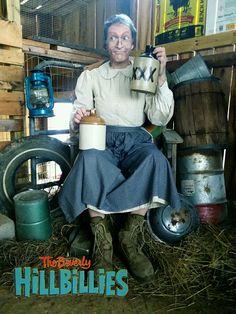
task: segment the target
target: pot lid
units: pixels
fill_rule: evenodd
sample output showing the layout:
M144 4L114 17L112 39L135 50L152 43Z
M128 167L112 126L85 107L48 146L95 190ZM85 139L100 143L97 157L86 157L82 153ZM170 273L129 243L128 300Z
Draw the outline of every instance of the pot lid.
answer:
M105 125L105 120L99 116L96 115L96 109L91 109L93 110L88 110L90 113L90 115L85 117L81 120L80 124L84 124L101 125Z

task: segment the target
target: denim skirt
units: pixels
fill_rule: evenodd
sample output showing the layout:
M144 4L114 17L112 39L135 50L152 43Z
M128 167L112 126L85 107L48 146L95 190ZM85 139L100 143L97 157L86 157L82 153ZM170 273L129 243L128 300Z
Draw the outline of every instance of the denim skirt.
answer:
M166 158L153 142L152 136L146 130L141 127L125 127L107 126L106 137L106 150L103 151L92 149L80 151L69 174L64 182L59 194L59 204L68 222L71 222L85 210L89 208L104 214L121 213L130 212L144 208L154 208L169 204L176 209L181 208L179 196L177 192L170 165Z

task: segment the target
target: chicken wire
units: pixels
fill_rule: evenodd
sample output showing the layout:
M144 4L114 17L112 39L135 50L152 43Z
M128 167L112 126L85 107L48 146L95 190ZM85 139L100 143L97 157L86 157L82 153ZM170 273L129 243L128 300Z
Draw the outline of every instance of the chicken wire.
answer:
M64 21L73 25L73 20L75 20L74 12L77 12L79 17L79 23L82 23L87 16L88 4L92 2L91 0L24 0L20 0L20 8L21 20L22 26L23 38L29 38L42 37L67 42L73 40L73 36L67 36L70 34L61 31Z

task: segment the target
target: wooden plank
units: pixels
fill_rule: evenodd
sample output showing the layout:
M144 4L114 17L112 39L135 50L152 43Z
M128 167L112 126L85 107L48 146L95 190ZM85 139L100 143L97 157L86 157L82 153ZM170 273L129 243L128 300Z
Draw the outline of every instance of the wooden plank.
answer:
M0 49L0 63L10 64L19 65L23 65L24 63L24 54L21 49L13 48L15 49L9 49L11 50L5 49Z
M1 81L0 82L0 90L12 90L12 86L9 82Z
M236 65L236 53L234 52L228 52L226 53L213 55L209 55L203 56L203 59L206 63L209 68L227 67L231 67L232 65ZM169 72L173 72L182 65L190 59L183 59L185 60L180 59L182 60L168 61L167 64L167 69Z
M0 44L2 44L15 47L22 48L22 27L17 25L16 22L7 21L3 20L0 20Z
M183 53L179 54L179 59L178 57L179 60L184 59L189 59L193 57L194 56L194 52L189 52L187 53Z
M18 102L4 101L0 101L0 115L24 115L25 109L25 107Z
M68 53L73 53L77 55L80 55L85 56L85 55L89 57L93 57L94 59L94 57L98 59L104 59L104 56L97 55L93 53L89 52L85 52L81 50L74 49L61 46L55 46L54 48L56 49L52 49L50 50L55 50Z
M236 67L234 67L233 78L232 84L231 87L230 110L229 118L228 131L229 131L228 136L228 146L226 150L225 167L224 166L225 181L227 198L232 200L236 200Z
M229 45L231 46L217 47L214 49L214 54L221 54L229 52L235 51L235 49L233 45Z
M24 71L23 67L19 66L9 65L0 65L0 81L4 81L9 82L13 81L18 82L23 82L24 78Z
M20 9L20 1L18 0L7 0L7 17L9 21L13 21L17 23L17 25L21 26Z
M39 47L43 49L50 49L50 44L42 42L40 42L28 39L23 39L23 47L31 46L34 47Z
M5 101L24 101L24 93L19 91L14 91L10 92L2 90L0 90L0 102Z
M23 52L28 53L39 55L46 55L48 50L48 49L43 48L43 47L38 46L24 45L23 43L22 49L23 47Z
M0 119L0 132L4 132L17 131L22 131L23 129L23 121L20 119L3 119L5 120Z
M10 132L0 132L0 141L7 141L11 139L10 134ZM0 115L0 120L3 119L9 119L9 115Z
M57 99L64 98L71 98L71 100L74 96L74 90L70 91L65 91L57 92L59 91L54 92L54 98L59 98Z
M60 40L51 39L39 36L33 36L32 39L36 41L47 43L54 46L62 46L66 47L83 51L85 56L88 52L94 53L95 56L102 56L107 57L108 55L108 54L105 50L101 49L93 48L85 46L86 45L78 44L66 43Z
M0 81L0 90L17 91L22 91L24 87L23 82L18 82L12 81L10 82Z
M214 68L213 71L213 75L220 79L221 81L222 89L224 93L225 105L226 112L228 112L228 108L230 97L230 91L231 79L233 74L232 67L224 67L222 68Z
M11 143L11 141L0 141L0 151L4 149L5 147Z
M147 1L138 1L137 5L137 9L138 9L136 14L137 36L138 40L137 41L137 45L139 49L144 50L147 43L151 43L153 39L152 28L152 15L153 11L154 1L150 0L145 0Z
M207 36L203 36L184 40L161 45L166 48L166 52L168 56L170 55L174 55L179 54L185 52L197 51L212 48L227 46L233 46L236 42L236 30Z
M102 34L103 32L103 24L104 22L109 16L106 15L105 1L103 0L97 0L96 3L96 19L95 23L96 33L98 34ZM104 42L103 41L103 36L96 35L96 47L103 47Z
M44 49L37 47L24 47L24 52L27 52L27 54L33 54L39 56L43 56L58 59L68 61L70 61L83 64L91 64L99 61L100 59L101 61L101 57L91 57L86 55L86 53L83 55L69 53L65 53L60 51L54 50L50 50Z
M86 18L87 24L86 22L87 34L87 46L90 47L96 47L96 34L97 36L96 29L96 1L92 1L87 9L87 14Z

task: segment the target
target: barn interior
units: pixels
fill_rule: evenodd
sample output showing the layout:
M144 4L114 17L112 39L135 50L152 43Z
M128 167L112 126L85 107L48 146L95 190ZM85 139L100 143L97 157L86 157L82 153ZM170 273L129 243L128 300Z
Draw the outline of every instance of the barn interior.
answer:
M22 313L26 311L37 313L76 313L136 313L140 311L147 313L235 313L236 273L236 110L236 74L235 70L236 4L229 0L166 1L162 0L1 0L0 5L0 304L2 313ZM145 232L145 252L150 258L156 270L154 283L146 284L135 281L130 275L127 280L128 292L124 297L100 295L46 294L33 293L29 297L16 295L15 268L31 267L42 268L41 256L48 256L55 260L60 257L82 259L83 255L90 260L93 246L90 232L83 227L88 222L85 216L71 224L66 221L58 205L58 195L78 153L79 145L69 134L69 119L75 97L75 88L78 77L84 70L97 68L109 59L103 43L103 24L110 16L121 13L129 15L137 28L137 44L132 53L133 58L140 56L148 45L165 47L167 58L167 79L174 96L175 106L173 118L163 129L150 124L147 128L170 162L178 190L184 203L191 213L197 213L199 222L192 215L186 222L177 221L159 237L160 225L156 222L160 217L153 211L148 214ZM48 105L33 106L31 97L33 88L31 84L34 73L41 87L47 90ZM21 222L22 212L26 209L28 217L34 219L39 207L47 216L29 223L31 228L26 230ZM27 208L26 202L20 203L18 195L27 191L38 200ZM115 255L116 271L124 267L119 257ZM111 216L110 223L114 231L118 225ZM41 226L35 234L39 222Z

